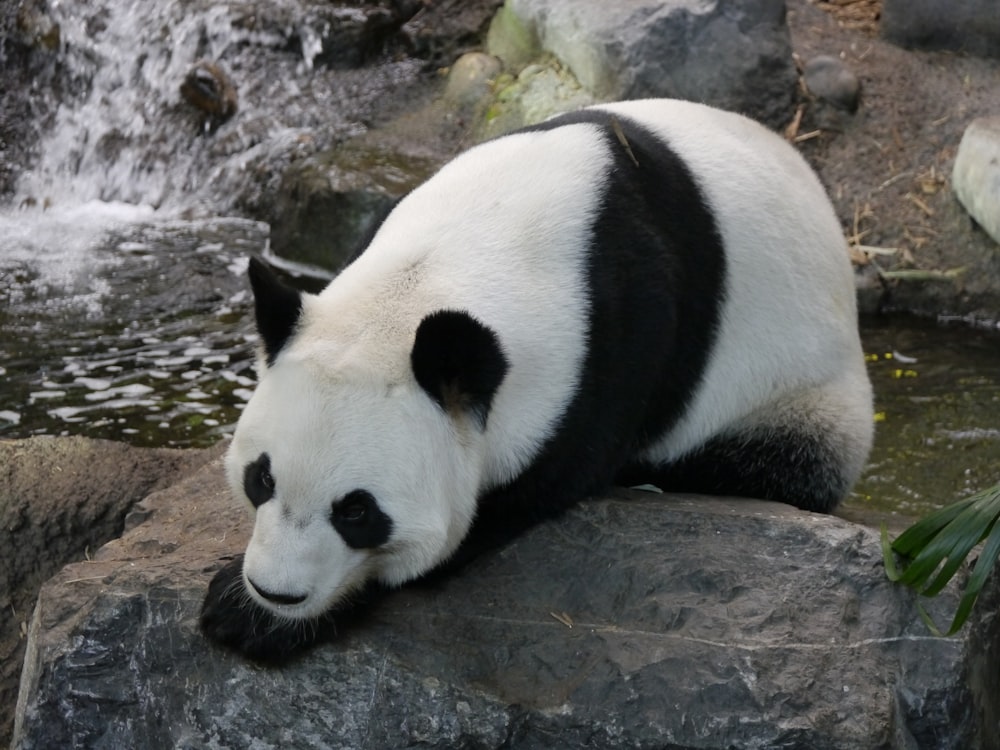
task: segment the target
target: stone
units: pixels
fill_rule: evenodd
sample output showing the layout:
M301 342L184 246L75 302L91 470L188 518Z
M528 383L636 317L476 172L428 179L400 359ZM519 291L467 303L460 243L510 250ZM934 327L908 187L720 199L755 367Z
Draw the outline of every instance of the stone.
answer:
M537 123L561 113L572 111L597 103L596 99L588 92L564 66L552 59L539 64L528 65L514 78L508 77L499 88L491 104L487 116L476 132L481 139L496 137L519 128Z
M365 2L345 3L309 3L303 20L299 11L284 4L276 4L277 9L265 9L265 13L280 16L287 13L287 26L296 30L297 41L307 68L323 66L338 68L357 68L396 46L401 28L422 8L420 0L370 0Z
M1000 618L993 616L1000 599L995 575L962 634L949 640L930 637L917 614L913 593L886 580L877 532L844 520L759 501L613 491L527 533L506 548L473 562L457 576L395 591L332 641L281 668L263 668L212 646L197 630L204 590L215 571L242 551L249 531L248 515L228 494L217 462L139 504L143 522L97 552L89 563L70 565L44 586L31 624L13 747L22 750L56 747L380 748L423 746L439 748L811 748L998 748ZM958 601L953 587L927 606L942 622Z
M803 76L806 87L813 95L828 102L841 109L852 113L857 110L860 94L860 82L856 75L837 57L822 55L808 60L804 67Z
M907 48L940 49L992 57L1000 57L1000 14L995 0L883 0L880 28L882 36L892 42Z
M975 220L996 242L1000 243L1000 116L976 118L968 126L964 132L955 160L952 176L952 184L956 197Z
M271 249L284 261L337 273L367 244L367 240L399 199L429 176L438 163L368 142L352 141L343 146L296 162L284 172L275 200L274 216L271 221Z
M436 0L420 3L422 9L402 27L401 34L414 54L441 65L449 65L458 57L467 52L481 50L483 37L497 8L502 4L502 0Z
M33 46L37 45L48 51L58 50L60 43L60 27L46 11L45 4L34 0L29 0L18 5L17 12L17 28L26 44Z
M469 110L473 113L488 102L492 95L492 84L501 71L501 63L497 58L480 52L471 52L463 55L456 60L450 71L443 97L448 105L461 111Z
M238 97L236 88L230 76L216 63L203 60L191 67L180 87L180 93L187 102L207 116L209 129L213 130L234 115L238 107Z
M507 0L503 18L495 21L490 34L490 51L502 57L515 51L515 59L504 62L522 64L525 50L535 46L558 57L593 95L601 100L667 97L689 99L748 114L775 127L789 120L796 79L785 15L785 0L731 0L711 3L704 0L630 0L612 3L582 3L571 0ZM504 29L514 29L513 39L504 39Z
M68 562L80 559L122 533L126 512L142 498L210 460L211 451L135 448L123 443L77 437L58 438L40 437L0 442L0 613L0 729L0 746L5 746L10 732L25 641L23 635L40 586Z

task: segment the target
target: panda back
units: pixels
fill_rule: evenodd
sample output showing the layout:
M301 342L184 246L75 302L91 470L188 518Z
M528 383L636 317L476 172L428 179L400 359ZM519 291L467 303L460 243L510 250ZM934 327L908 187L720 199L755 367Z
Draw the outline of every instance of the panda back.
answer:
M568 115L477 146L456 158L401 202L381 226L368 249L322 293L306 337L349 341L356 356L397 383L406 380L413 333L421 319L438 309L464 310L497 332L511 367L494 398L487 429L483 490L530 497L550 492L576 498L609 482L620 465L642 451L655 460L670 460L699 446L781 395L823 382L860 363L853 284L840 227L818 180L792 146L747 118L689 102L650 100L609 105Z
M684 454L755 411L768 408L776 397L814 387L832 379L847 377L856 382L863 402L867 386L858 333L854 282L841 227L820 181L799 153L782 138L748 118L695 103L672 100L648 100L604 106L600 109L635 118L655 132L690 168L714 218L724 246L726 268L717 338L699 387L683 419L666 434L654 454L662 461Z
M554 433L575 392L583 369L590 313L589 270L593 226L611 162L602 138L591 126L565 128L560 133L515 133L465 151L404 199L384 221L367 249L322 292L307 335L315 341L351 341L351 361L364 363L395 383L406 382L414 330L424 317L440 309L464 310L496 332L511 367L493 402L488 427L487 485L516 477Z

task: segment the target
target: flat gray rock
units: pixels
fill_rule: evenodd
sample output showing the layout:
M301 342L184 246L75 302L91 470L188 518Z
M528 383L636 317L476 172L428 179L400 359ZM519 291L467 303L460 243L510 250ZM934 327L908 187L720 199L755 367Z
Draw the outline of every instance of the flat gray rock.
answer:
M44 586L32 624L13 746L19 749L65 747L388 748L422 746L441 748L949 748L997 748L996 728L999 618L982 615L956 639L933 639L919 620L911 594L885 580L876 533L866 527L765 502L618 491L531 531L509 547L475 562L458 577L393 593L339 638L281 669L259 667L212 646L198 633L197 618L205 587L223 559L242 551L248 528L245 512L229 499L217 463L143 502L142 522L86 562L70 566ZM993 613L999 601L995 581L976 611ZM932 607L941 620L956 598L950 593Z

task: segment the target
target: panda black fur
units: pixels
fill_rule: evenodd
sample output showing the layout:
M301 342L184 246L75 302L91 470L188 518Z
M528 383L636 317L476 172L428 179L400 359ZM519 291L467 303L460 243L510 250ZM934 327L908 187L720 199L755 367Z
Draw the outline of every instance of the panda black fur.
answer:
M245 556L217 574L204 604L201 624L208 635L256 659L282 658L321 636L372 596L497 544L615 483L653 482L667 490L763 497L826 513L833 509L859 475L872 441L871 393L858 336L853 279L839 223L818 180L795 150L770 131L741 116L678 100L649 100L588 108L480 145L455 159L396 206L364 252L319 295L300 294L282 285L256 260L249 269L263 348L258 389L240 419L226 462L231 485L255 512L255 528Z

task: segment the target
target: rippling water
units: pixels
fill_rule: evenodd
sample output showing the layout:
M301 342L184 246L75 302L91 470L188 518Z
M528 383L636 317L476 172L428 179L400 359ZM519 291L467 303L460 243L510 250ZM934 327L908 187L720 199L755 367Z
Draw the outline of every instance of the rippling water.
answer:
M867 319L862 328L876 399L876 442L864 476L844 511L848 516L859 515L869 520L880 515L919 516L1000 482L1000 331L974 329L960 323L944 324L899 317Z
M0 435L77 434L126 440L138 445L196 446L209 444L231 429L253 386L253 349L256 338L249 320L250 299L245 278L247 257L266 250L267 225L239 219L216 219L200 221L156 220L155 214L133 207L91 203L63 215L34 216L23 213L0 217L0 376L5 384L0 399Z

